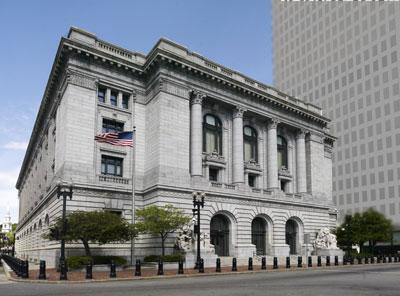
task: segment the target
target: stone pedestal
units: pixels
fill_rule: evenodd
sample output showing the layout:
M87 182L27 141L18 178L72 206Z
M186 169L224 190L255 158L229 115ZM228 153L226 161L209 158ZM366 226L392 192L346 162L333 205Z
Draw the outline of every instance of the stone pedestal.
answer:
M343 257L344 253L344 251L340 249L316 249L315 254L315 255L322 256L334 256Z
M204 267L215 267L216 265L216 258L219 257L213 253L215 252L208 252L204 250L201 250L201 257L204 261ZM194 268L197 258L197 253L195 252L190 252L185 254L185 262L186 268Z

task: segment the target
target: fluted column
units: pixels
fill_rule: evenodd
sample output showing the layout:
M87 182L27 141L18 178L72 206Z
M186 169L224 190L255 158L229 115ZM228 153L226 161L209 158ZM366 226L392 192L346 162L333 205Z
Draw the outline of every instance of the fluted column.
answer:
M202 148L203 144L202 125L202 102L205 95L197 91L191 91L190 95L191 113L191 125L190 150L190 160L191 176L202 176Z
M305 137L305 130L301 130L297 133L296 138L296 166L297 170L296 174L297 178L297 191L298 193L302 193L307 192L306 161Z
M292 145L288 145L287 147L288 165L288 170L292 176L294 175L293 168L293 147ZM293 180L289 181L286 184L285 192L288 193L293 193Z
M277 126L279 122L275 119L272 119L268 124L267 128L268 128L267 134L268 142L267 147L268 147L267 151L268 177L268 189L274 189L279 188L278 181L278 167L277 144Z
M233 183L244 183L244 168L243 135L243 114L245 110L241 107L237 107L234 111L233 116L233 156Z

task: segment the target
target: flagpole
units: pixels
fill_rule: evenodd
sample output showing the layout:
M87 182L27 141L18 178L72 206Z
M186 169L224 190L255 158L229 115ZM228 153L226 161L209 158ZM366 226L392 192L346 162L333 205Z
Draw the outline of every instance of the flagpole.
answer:
M131 223L135 225L135 182L136 154L136 136L135 115L135 104L136 100L135 97L136 93L132 93L132 124L133 128L132 135L132 205L131 212L132 210L131 219ZM134 255L135 239L134 237L131 241L131 264L133 267L134 263Z

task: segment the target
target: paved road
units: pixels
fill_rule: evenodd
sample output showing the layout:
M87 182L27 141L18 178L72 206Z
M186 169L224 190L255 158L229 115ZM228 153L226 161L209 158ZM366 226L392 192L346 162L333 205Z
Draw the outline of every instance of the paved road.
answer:
M120 282L78 284L32 284L4 282L0 285L0 296L24 295L39 296L89 295L93 296L114 295L142 295L149 296L153 295L174 296L202 295L237 296L249 295L286 296L298 295L303 296L315 296L319 295L334 296L360 295L365 296L400 296L400 265L373 266L357 266L338 269L333 268L327 269L290 272L246 274L189 278L166 279Z

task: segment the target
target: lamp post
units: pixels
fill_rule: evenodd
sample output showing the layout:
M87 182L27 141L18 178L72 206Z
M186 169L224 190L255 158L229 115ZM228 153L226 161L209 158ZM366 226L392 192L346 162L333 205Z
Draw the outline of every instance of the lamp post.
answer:
M201 234L200 227L200 208L204 208L204 203L205 193L203 192L193 192L193 206L194 208L192 209L194 221L194 233L197 234L197 256L196 260L195 269L199 269L200 265L201 258L200 251L200 232ZM195 217L197 213L197 221L196 221Z
M69 197L71 201L73 192L73 187L72 183L61 182L57 182L57 196L58 198L62 197L63 201L62 206L62 237L61 242L60 265L60 280L67 280L67 274L65 260L65 241L64 237L66 232L67 223L66 218L66 205L67 197Z

